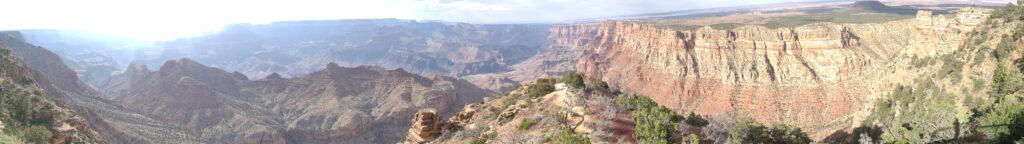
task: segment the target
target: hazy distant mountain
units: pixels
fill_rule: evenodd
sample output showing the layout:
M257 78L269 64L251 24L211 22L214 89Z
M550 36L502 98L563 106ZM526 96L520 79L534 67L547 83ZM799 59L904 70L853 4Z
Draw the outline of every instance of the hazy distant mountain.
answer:
M121 79L129 82L112 81L115 83L128 83L123 87L111 88L115 101L126 108L169 124L177 126L200 138L204 143L255 143L274 142L303 143L393 143L404 135L412 113L422 108L434 108L451 115L465 104L479 101L494 94L464 81L438 75L423 77L400 70L388 70L378 67L367 67L345 68L333 63L327 64L326 68L310 74L293 78L283 78L276 73L257 80L251 80L239 73L231 73L215 68L204 66L187 58L167 62L158 70L152 72L141 66L131 66L135 69L114 77L133 77Z
M96 86L104 84L110 74L124 67L124 64L131 60L135 50L149 46L146 42L125 37L118 37L77 31L65 30L21 30L20 32L23 36L26 42L45 48L53 52L62 57L65 64L77 73L80 79L89 84Z
M546 39L548 29L547 25L481 25L458 23L421 22L390 19L368 20L299 21L279 22L255 25L241 24L228 26L222 32L207 36L172 41L161 44L164 49L157 53L139 56L139 61L150 66L158 66L164 61L184 57L227 70L240 72L248 76L261 77L274 73L280 73L287 77L306 74L318 70L320 66L333 62L343 66L378 65L387 68L403 68L413 73L424 74L440 74L452 76L508 71L510 66L532 56L540 51Z

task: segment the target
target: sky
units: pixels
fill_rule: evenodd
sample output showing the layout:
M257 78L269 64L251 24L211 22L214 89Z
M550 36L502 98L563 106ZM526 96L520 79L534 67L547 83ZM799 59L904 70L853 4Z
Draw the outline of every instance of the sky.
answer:
M568 20L693 9L803 1L808 0L0 0L0 30L37 29L65 29L107 33L151 39L164 40L198 33L218 30L227 24L244 23L262 24L277 21L306 20L391 18L421 20L435 20L475 23L563 22Z

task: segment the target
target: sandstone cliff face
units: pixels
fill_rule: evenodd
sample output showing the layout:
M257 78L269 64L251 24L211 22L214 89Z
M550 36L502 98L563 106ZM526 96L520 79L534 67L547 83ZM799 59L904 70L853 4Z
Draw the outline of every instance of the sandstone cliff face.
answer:
M492 94L459 79L440 76L423 77L401 70L388 70L378 67L366 67L346 68L330 62L325 69L301 77L283 78L276 73L257 80L250 80L240 73L230 73L214 68L208 67L187 59L166 62L159 70L152 72L138 71L130 73L137 78L125 78L121 80L133 80L128 87L113 93L121 94L114 97L119 104L144 115L186 130L191 135L199 137L203 142L216 143L278 142L301 143L394 143L404 137L413 114L421 108L436 108L441 115L452 115L465 104L477 101Z
M688 31L679 31L626 22L606 22L595 25L574 25L554 27L551 34L556 44L582 52L575 69L591 77L598 77L622 89L646 94L662 105L681 112L692 111L722 119L753 118L762 123L782 123L800 126L817 139L837 130L843 129L858 120L852 114L866 108L871 99L883 90L871 85L875 81L885 81L875 78L883 73L878 70L900 53L931 53L959 47L956 42L932 43L938 41L945 41L958 38L960 31L946 31L947 27L925 27L923 23L949 25L950 22L918 20L905 20L876 24L845 24L819 23L792 28L770 29L758 26L745 26L729 30L706 28Z

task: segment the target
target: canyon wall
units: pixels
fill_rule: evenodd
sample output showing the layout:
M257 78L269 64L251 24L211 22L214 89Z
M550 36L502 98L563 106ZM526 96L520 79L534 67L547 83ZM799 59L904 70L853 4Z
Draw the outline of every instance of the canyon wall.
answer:
M871 85L878 81L886 81L876 77L883 74L879 70L893 58L903 53L928 55L949 51L960 46L958 41L949 41L960 37L966 29L957 29L973 23L965 23L959 18L955 21L940 21L946 16L934 16L924 12L919 18L872 24L849 24L819 23L790 28L771 29L759 26L744 26L728 30L719 30L708 27L686 31L680 31L621 21L610 21L597 24L573 25L553 27L551 31L552 45L562 45L581 54L576 62L576 70L588 76L600 78L624 90L648 95L660 104L680 112L694 112L708 115L720 120L735 120L745 118L752 118L762 123L781 123L800 126L811 134L812 138L819 139L835 131L844 129L858 121L854 113L868 109L872 98L889 89ZM985 13L970 13L961 17L987 17Z

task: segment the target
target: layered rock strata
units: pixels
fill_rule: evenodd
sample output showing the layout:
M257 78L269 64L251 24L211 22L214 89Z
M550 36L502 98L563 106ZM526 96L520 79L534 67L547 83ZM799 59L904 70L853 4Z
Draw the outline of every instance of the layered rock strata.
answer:
M413 123L411 128L410 128L404 143L414 144L425 143L433 140L437 138L441 133L443 127L441 118L439 113L435 110L431 109L424 109L416 113L413 119Z
M961 13L955 21L943 21L944 16L934 17L924 12L917 19L903 20L874 24L848 24L818 23L792 28L771 29L759 26L744 26L728 30L719 30L708 27L686 31L680 31L627 22L610 21L597 24L560 26L553 28L551 35L555 43L581 52L575 66L576 70L592 77L598 77L622 89L647 94L660 104L681 112L695 112L723 119L753 118L761 123L782 123L800 126L808 130L814 138L820 138L830 133L847 127L856 120L852 114L866 108L872 97L885 90L871 85L876 79L882 66L900 53L921 54L936 54L948 51L959 46L960 34L969 29L958 29L976 23L975 18L984 17L984 13ZM963 12L975 12L968 8Z

